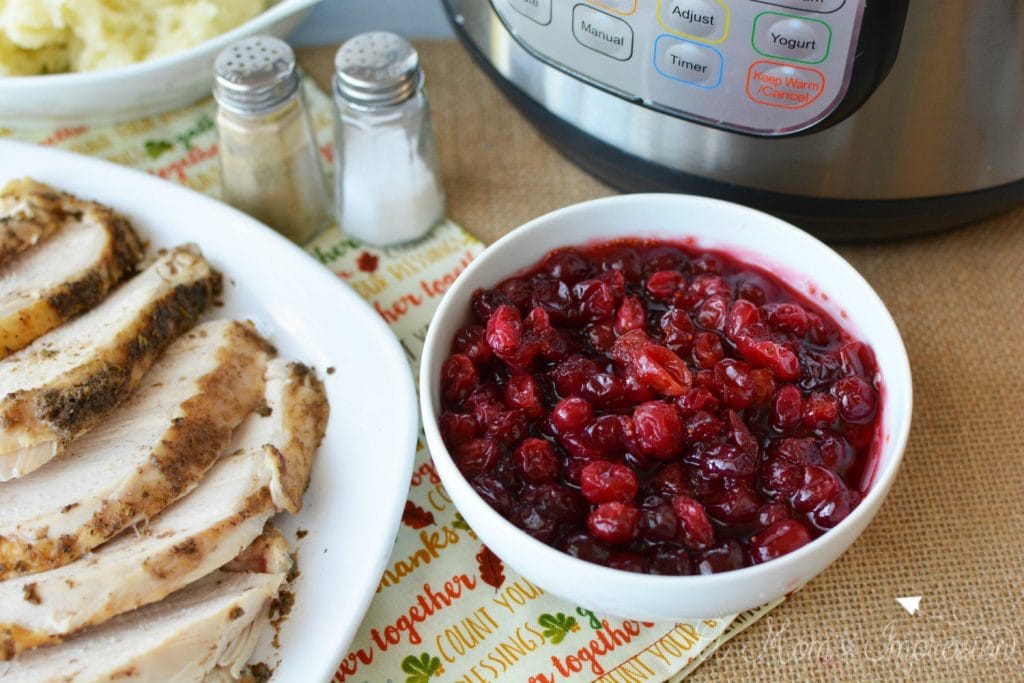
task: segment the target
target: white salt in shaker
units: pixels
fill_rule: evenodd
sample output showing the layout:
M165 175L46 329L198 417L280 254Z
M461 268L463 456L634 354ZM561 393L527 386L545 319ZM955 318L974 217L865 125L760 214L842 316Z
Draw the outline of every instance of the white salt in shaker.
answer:
M427 98L423 89L424 79L415 49L400 36L386 32L369 32L352 37L340 47L335 58L334 95L338 113L335 131L335 200L338 220L343 231L361 241L380 246L404 242L420 238L445 217L445 202L440 180L439 165Z

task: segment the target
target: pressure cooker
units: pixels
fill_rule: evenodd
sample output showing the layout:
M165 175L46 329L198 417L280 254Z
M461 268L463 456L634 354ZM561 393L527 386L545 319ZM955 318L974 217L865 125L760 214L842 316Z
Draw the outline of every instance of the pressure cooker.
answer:
M688 192L724 198L774 213L831 240L886 238L938 230L1004 210L1024 201L1024 0L554 0L442 0L458 37L504 93L562 152L592 174L623 191Z

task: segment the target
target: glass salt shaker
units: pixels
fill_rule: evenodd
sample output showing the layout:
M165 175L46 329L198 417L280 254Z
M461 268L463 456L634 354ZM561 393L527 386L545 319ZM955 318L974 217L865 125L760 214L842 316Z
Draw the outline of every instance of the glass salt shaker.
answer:
M405 242L422 237L445 217L445 198L440 182L439 163L424 85L424 78L415 49L403 37L387 32L369 32L352 37L340 47L335 58L334 95L338 113L335 130L335 209L342 231L362 241L381 246Z
M321 166L310 119L302 96L301 83L293 51L285 42L269 36L257 36L238 41L225 48L216 59L214 95L219 106L216 121L220 142L219 152L224 200L270 226L296 243L302 244L322 230L331 221L331 201Z

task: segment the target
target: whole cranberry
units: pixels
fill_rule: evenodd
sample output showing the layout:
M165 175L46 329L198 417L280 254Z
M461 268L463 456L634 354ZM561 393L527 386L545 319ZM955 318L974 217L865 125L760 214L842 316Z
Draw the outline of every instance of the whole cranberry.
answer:
M539 417L543 411L543 395L541 386L534 376L527 374L515 374L507 379L504 389L504 401L507 407L521 410L527 417L534 418Z
M714 380L718 395L723 404L727 407L739 410L752 406L755 397L753 381L751 375L752 368L749 364L726 357L714 366Z
M542 269L555 279L572 285L587 277L590 268L586 260L572 249L559 249L548 254L542 263Z
M561 550L571 556L589 562L602 565L607 565L611 557L608 547L586 532L581 531L570 535L564 539L561 545Z
M654 551L647 563L647 571L651 574L677 576L694 574L693 563L685 549L668 546L663 546Z
M441 384L443 398L450 403L458 404L467 398L480 382L480 375L468 355L456 353L449 357L443 364Z
M803 416L803 400L799 390L794 385L788 384L778 389L770 404L770 416L772 427L781 432L790 432L795 430L800 426Z
M485 433L493 438L500 446L510 447L518 442L528 434L529 428L527 418L522 411L515 409L500 412L485 428Z
M705 574L719 573L744 567L744 556L741 544L736 539L727 539L723 542L700 552L697 570L700 574Z
M769 455L805 465L818 465L822 464L821 452L817 443L813 438L806 437L804 438L787 438L771 444L769 450Z
M676 540L678 533L678 521L671 503L663 502L656 505L642 508L639 523L639 532L640 536L651 541L659 542Z
M715 444L703 450L700 460L701 471L708 479L720 479L724 478L737 479L752 479L755 473L757 465L757 454L729 444Z
M846 489L845 484L839 479L837 475L824 467L811 465L805 468L803 482L793 497L792 506L795 511L807 513Z
M741 299L732 303L724 322L723 331L727 339L735 343L742 337L753 324L760 321L760 313L756 305L746 300Z
M836 398L820 392L813 392L806 399L804 410L804 425L810 429L823 429L831 427L836 421L838 414L838 404Z
M779 379L783 381L795 381L799 379L802 371L798 356L785 347L770 340L759 341L747 336L743 336L736 341L737 352L746 360L756 366L769 369Z
M496 309L487 321L486 334L486 341L496 356L503 359L510 357L518 350L522 341L522 319L519 311L515 306L503 304Z
M623 438L622 418L617 415L603 415L594 419L584 430L584 434L592 446L600 451L603 457L612 458L619 456L625 449Z
M594 414L593 408L589 402L582 398L574 397L569 397L561 400L552 409L550 417L551 424L556 434L569 434L580 433L593 420Z
M678 454L681 447L683 431L682 423L674 405L653 401L649 401L641 404L634 409L632 417L634 448L637 455L656 460L668 459Z
M875 417L877 401L876 393L873 387L860 377L848 377L837 381L833 386L833 394L838 401L839 413L843 420L850 423L861 424L871 421Z
M614 374L605 372L599 372L590 376L583 385L581 392L581 396L596 405L605 407L619 405L625 400L626 388L624 381Z
M686 285L686 280L683 274L675 270L663 270L651 274L645 285L647 291L651 297L657 300L666 301L670 301L675 293Z
M596 461L587 465L582 471L580 479L581 494L591 503L596 504L611 502L632 502L636 497L639 487L639 482L633 470L622 464L600 461Z
M696 335L692 349L692 354L694 362L699 368L709 369L713 367L724 358L724 350L719 335L712 332L701 332Z
M498 444L492 438L483 437L469 440L456 446L453 458L460 471L467 477L485 473L492 469L497 463L499 456Z
M492 474L480 474L470 479L470 484L480 497L502 515L508 517L516 503L504 483Z
M677 354L686 355L691 351L696 334L696 329L688 314L684 310L673 307L666 311L658 322L662 332L664 345Z
M627 244L617 244L613 244L599 260L599 266L602 270L620 273L628 280L634 282L639 280L643 273L642 259L635 248Z
M749 542L749 549L751 558L755 564L763 563L789 553L805 545L811 541L810 533L804 525L794 519L788 519L776 523L752 537Z
M602 370L593 360L580 355L572 355L557 364L548 374L558 394L563 397L578 396L583 393L583 389L589 378Z
M672 498L672 506L677 518L680 537L684 546L692 550L701 550L713 544L715 539L713 529L709 518L704 508L700 503L686 495L677 495Z
M452 352L458 354L464 354L470 358L476 366L485 364L494 356L486 340L486 332L484 326L477 324L473 324L460 329L456 334L452 346Z
M445 411L439 419L439 429L445 445L450 449L478 435L476 421L474 416Z
M750 524L755 521L760 507L760 497L745 483L736 483L718 492L714 492L705 498L705 508L709 516L726 526L741 527Z
M523 440L513 453L513 462L517 470L524 481L531 484L552 483L556 481L559 473L559 461L554 448L551 443L543 439L530 437Z
M791 518L788 507L785 503L779 502L770 502L764 504L759 510L755 519L755 524L759 530L764 529L780 521Z
M566 433L558 435L558 441L564 451L572 458L577 460L588 461L603 459L604 455L603 451L592 443L586 434Z
M810 322L807 313L803 307L794 303L772 303L764 306L763 308L768 324L777 331L789 334L797 338L803 338L807 334Z
M702 443L711 441L717 437L724 427L725 423L706 411L700 410L683 421L683 443L687 446L695 446Z
M821 456L821 463L841 477L845 477L854 461L855 452L851 444L840 435L832 434L827 434L820 439L819 444Z
M805 465L783 458L770 456L760 465L760 487L763 494L771 500L787 499L794 495L803 483Z
M591 512L587 520L588 529L595 538L611 545L618 545L626 543L636 537L640 512L636 507L628 503L616 502L607 502L599 505Z
M809 521L820 531L825 531L834 527L851 513L861 501L861 495L856 491L844 488L813 509L807 516Z
M617 304L613 288L600 279L589 279L578 282L573 288L573 296L577 303L577 314L582 321L591 322L610 320L616 312Z
M621 551L610 554L607 564L608 567L619 570L640 573L644 572L644 563L643 559L639 554L630 552Z
M625 296L616 314L614 325L614 330L616 334L620 335L632 330L643 330L646 326L646 310L643 304L639 298L632 296Z
M638 352L643 349L654 344L648 334L642 330L631 330L619 336L615 341L612 347L611 354L612 358L621 366L627 369L632 368L634 360Z

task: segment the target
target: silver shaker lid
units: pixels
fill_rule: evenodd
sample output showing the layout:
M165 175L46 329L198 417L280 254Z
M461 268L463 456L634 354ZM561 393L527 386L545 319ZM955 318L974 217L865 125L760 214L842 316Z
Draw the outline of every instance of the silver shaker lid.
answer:
M300 78L297 72L294 52L286 42L270 36L254 36L229 44L218 56L214 64L215 82L213 93L219 104L234 113L255 115L269 112L288 101L299 88Z
M416 50L402 37L390 32L368 32L357 35L345 42L336 53L334 86L337 94L354 104L369 107L379 107L397 104L411 97L422 85L423 77Z

